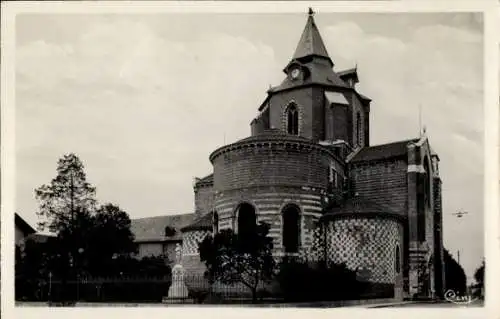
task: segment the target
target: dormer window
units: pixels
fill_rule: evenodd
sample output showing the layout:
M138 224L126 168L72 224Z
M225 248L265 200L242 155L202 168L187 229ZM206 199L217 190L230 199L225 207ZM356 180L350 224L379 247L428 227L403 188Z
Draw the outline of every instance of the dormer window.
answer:
M287 130L288 134L297 135L299 131L298 128L299 123L298 118L298 112L297 107L293 104L292 104L288 107L287 112Z

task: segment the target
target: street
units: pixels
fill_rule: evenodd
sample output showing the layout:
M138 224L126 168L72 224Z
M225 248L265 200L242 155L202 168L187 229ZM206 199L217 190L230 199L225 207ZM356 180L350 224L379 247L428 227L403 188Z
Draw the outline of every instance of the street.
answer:
M411 302L399 304L392 304L370 307L373 308L476 308L484 306L484 301L480 300L476 300L469 304L458 304L446 301L438 302Z

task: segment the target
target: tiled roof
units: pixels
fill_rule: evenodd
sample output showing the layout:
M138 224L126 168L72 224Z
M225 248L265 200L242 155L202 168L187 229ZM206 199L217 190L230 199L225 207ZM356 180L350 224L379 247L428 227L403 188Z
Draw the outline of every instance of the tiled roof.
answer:
M212 213L207 213L196 220L191 224L181 229L182 232L192 231L199 230L211 230L212 228Z
M298 141L305 141L309 142L310 140L304 137L296 135L288 134L278 129L270 129L262 132L256 135L251 136L240 140L235 143L255 141L262 140L277 140Z
M161 241L170 241L181 240L182 238L181 228L182 228L192 223L195 218L195 214L183 214L159 216L136 219L131 219L131 228L132 232L135 236L135 242ZM165 236L165 227L168 226L173 227L176 231L175 235L168 237Z
M346 200L338 206L330 209L322 216L322 220L326 220L337 217L342 216L352 217L357 216L377 216L392 217L400 219L405 217L396 213L389 208L374 202L358 196L353 198Z
M330 209L326 214L347 213L385 213L389 212L389 209L385 207L374 202L370 201L358 196L347 200L343 202L340 206Z
M351 163L380 160L388 159L396 157L405 156L407 153L407 147L409 143L413 143L418 141L420 139L412 139L410 140L400 141L386 144L378 145L362 148L357 154L351 161Z
M314 20L313 14L310 12L307 22L290 63L287 67L294 63L298 63L308 68L308 75L303 82L298 82L286 77L280 85L270 89L269 93L274 93L280 91L285 90L299 86L312 84L330 86L334 87L349 88L346 82L339 77L332 69L333 63L327 51L324 43ZM325 63L324 58L329 62Z
M15 226L19 228L23 233L27 234L31 234L36 232L36 230L18 214L16 212L15 214Z
M312 14L310 14L294 54L293 59L298 59L309 56L314 55L324 57L330 59L325 46L318 29L316 25Z
M312 84L344 88L348 89L349 85L336 74L331 67L331 66L314 62L314 60L311 62L304 65L309 69L309 76L302 82L297 82L291 79L287 76L279 86L273 87L271 92L273 93L281 91L295 87L305 85L312 85Z

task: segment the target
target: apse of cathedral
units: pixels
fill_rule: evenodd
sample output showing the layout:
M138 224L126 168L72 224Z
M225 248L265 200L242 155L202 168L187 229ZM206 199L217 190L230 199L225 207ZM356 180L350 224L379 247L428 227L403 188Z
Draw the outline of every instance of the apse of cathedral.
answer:
M381 145L370 145L370 122L371 100L359 92L356 86L359 80L357 68L335 71L334 62L328 53L314 19L314 13L310 11L302 34L291 60L283 69L285 79L278 85L270 88L259 109L259 115L250 122L251 136L214 150L209 156L214 172L194 183L196 214L199 218L183 229L183 264L188 272L204 272L204 266L198 257L198 244L207 234L230 228L240 234L250 230L259 222L271 224L270 235L273 239L276 259L285 256L298 256L312 262L320 260L335 264L344 263L351 269L356 270L361 280L394 285L395 298L418 296L433 297L442 295L444 284L441 197L441 181L438 167L439 157L431 148L425 132L418 137Z

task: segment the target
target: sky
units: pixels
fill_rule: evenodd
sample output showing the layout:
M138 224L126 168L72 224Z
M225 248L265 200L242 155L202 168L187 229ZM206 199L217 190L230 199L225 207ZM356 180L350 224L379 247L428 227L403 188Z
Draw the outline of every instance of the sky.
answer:
M117 204L133 218L192 212L194 208L193 179L212 173L208 155L218 147L250 135L250 122L255 116L269 86L279 84L285 76L282 71L292 56L306 21L306 14L176 14L137 15L18 14L16 22L16 212L33 225L37 223L34 189L49 182L56 174L56 162L64 154L75 152L84 163L88 179L97 189L97 200ZM419 133L419 105L431 145L441 158L440 174L443 180L444 237L446 247L455 257L460 249L460 261L470 278L484 257L483 180L484 155L483 54L482 16L472 14L405 13L391 14L346 13L316 13L315 20L337 71L358 65L359 91L373 100L371 110L371 144L377 144L417 137ZM451 214L463 209L470 213L460 220Z

